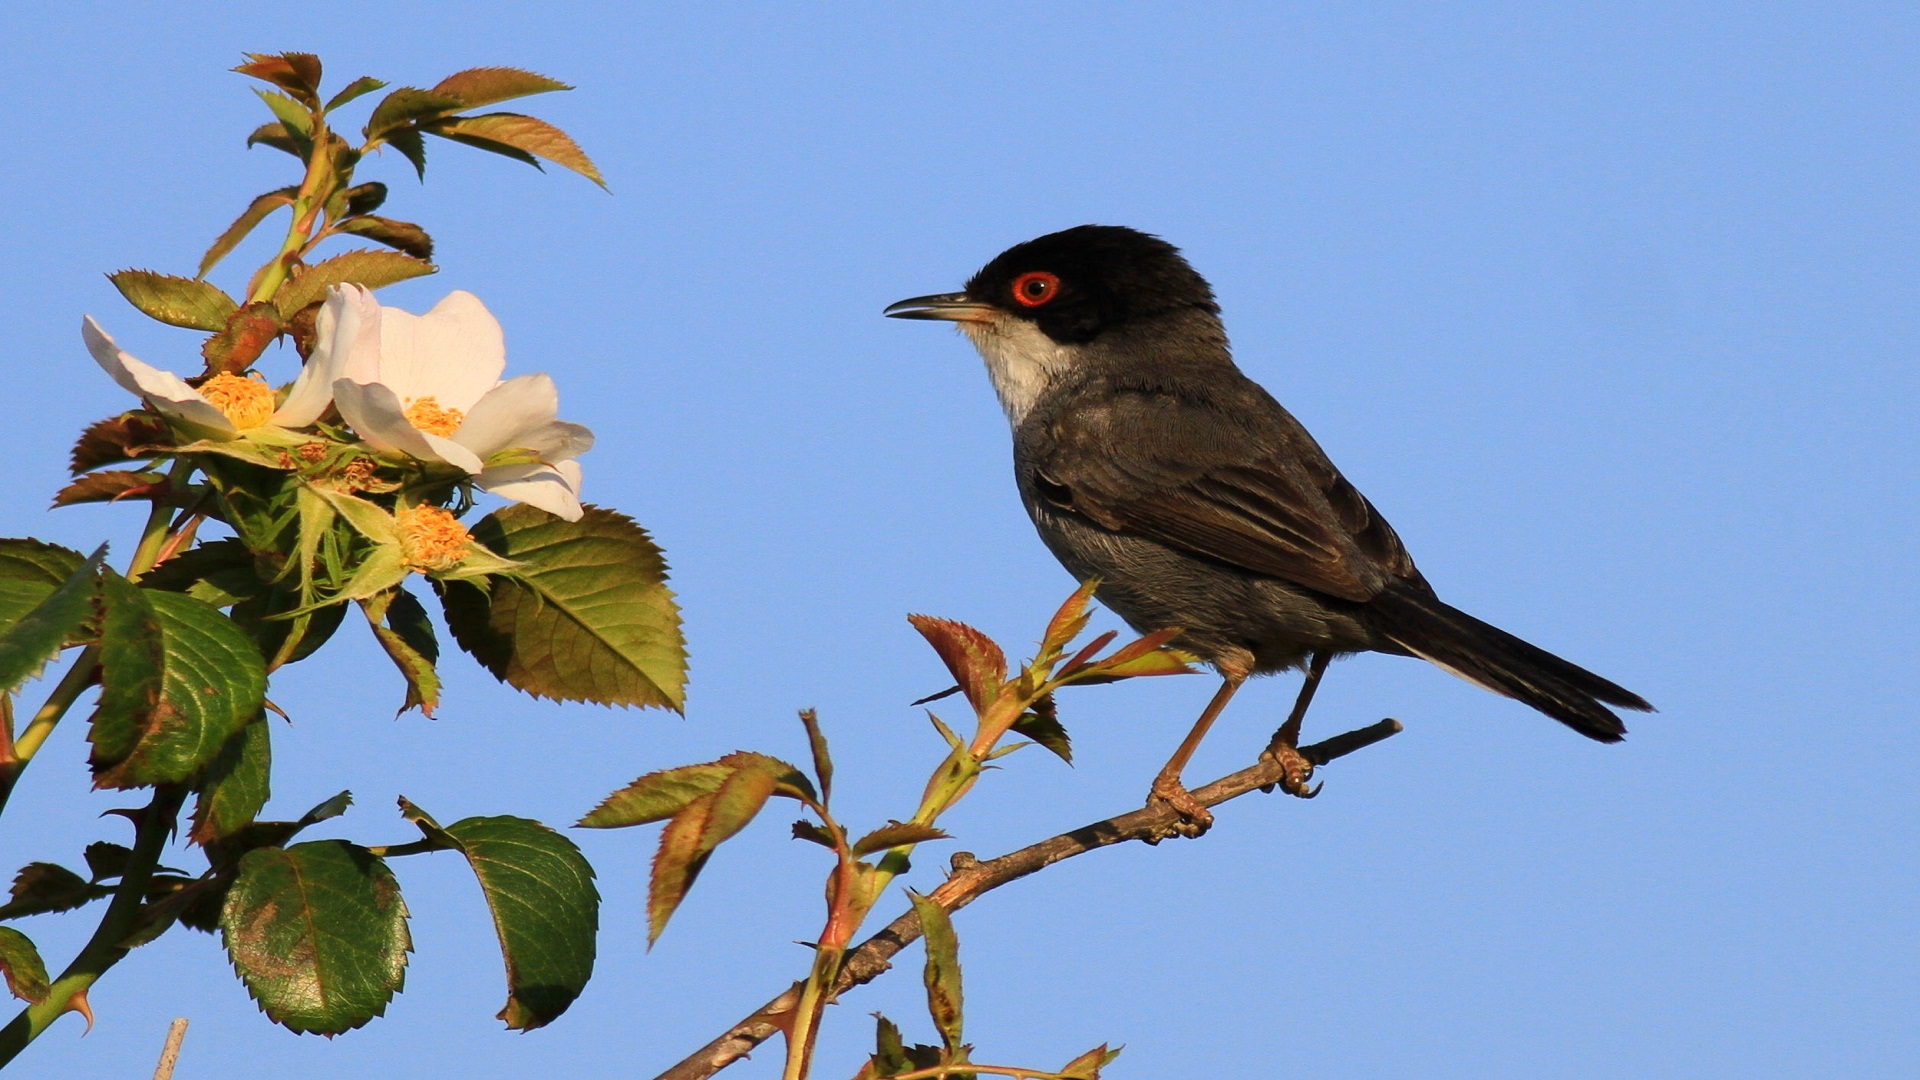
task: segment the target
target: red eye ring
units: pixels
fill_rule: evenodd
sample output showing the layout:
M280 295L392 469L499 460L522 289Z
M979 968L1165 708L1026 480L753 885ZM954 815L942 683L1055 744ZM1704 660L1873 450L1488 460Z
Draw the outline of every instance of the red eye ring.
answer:
M1059 280L1056 275L1041 270L1022 274L1015 279L1011 287L1012 298L1020 305L1030 308L1040 307L1053 299L1058 293Z

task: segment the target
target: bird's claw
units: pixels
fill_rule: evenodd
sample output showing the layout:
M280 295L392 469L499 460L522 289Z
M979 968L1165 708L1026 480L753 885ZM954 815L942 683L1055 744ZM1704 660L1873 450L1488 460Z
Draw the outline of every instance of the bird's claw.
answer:
M1317 796L1324 784L1309 786L1315 767L1294 745L1277 740L1262 753L1262 758L1276 763L1283 770L1277 784L1282 790L1296 798L1309 799Z
M1148 798L1148 805L1160 804L1167 806L1179 814L1179 821L1169 826L1167 835L1176 835L1191 839L1204 835L1212 825L1214 817L1177 778L1164 776L1155 777Z

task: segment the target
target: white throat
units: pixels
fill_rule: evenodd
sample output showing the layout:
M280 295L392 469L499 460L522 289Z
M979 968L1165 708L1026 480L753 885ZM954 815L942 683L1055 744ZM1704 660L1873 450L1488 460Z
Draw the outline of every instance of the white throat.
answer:
M967 321L959 324L982 356L992 383L1011 424L1017 428L1047 387L1072 364L1066 349L1048 337L1031 321L1003 315L990 321Z

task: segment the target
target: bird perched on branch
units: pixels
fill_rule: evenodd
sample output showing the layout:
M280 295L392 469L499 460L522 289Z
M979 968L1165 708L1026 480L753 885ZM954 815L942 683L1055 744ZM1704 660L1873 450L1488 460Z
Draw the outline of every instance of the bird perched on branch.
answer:
M1522 702L1597 741L1618 742L1626 730L1609 706L1650 711L1641 696L1441 602L1382 515L1335 468L1304 427L1234 364L1212 290L1174 246L1129 227L1085 225L1020 243L992 260L957 293L915 297L885 308L888 317L955 321L978 349L1011 424L1019 495L1044 542L1076 579L1098 579L1097 596L1139 631L1180 628L1175 644L1213 666L1224 682L1152 786L1152 797L1174 805L1198 833L1211 819L1179 780L1207 729L1245 679L1256 674L1301 667L1306 677L1292 713L1267 750L1286 767L1286 790L1306 797L1311 765L1296 752L1300 721L1331 658L1366 650L1421 657L1473 683Z

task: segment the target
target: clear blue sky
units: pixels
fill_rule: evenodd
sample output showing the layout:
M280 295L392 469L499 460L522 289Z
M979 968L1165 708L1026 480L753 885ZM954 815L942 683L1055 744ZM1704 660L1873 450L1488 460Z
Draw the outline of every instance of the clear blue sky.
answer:
M292 181L285 156L241 142L266 113L231 67L244 51L317 50L332 76L420 84L480 63L528 66L580 87L527 105L577 135L612 187L436 144L423 190L398 158L362 170L393 185L389 210L434 232L442 273L382 295L418 311L455 286L477 292L505 322L512 371L551 371L567 416L597 430L586 495L634 514L664 542L687 615L693 674L687 718L522 700L455 654L440 719L392 718L401 684L358 633L279 679L275 813L291 815L345 786L359 801L332 833L375 844L409 836L392 803L403 792L440 818L512 812L564 824L638 773L745 748L803 755L794 709L816 705L838 750L845 817L904 816L940 746L909 701L946 683L903 615L923 611L973 622L1019 651L1070 587L1017 506L1004 423L971 348L944 328L880 319L888 301L950 288L1008 244L1083 221L1134 225L1180 244L1218 289L1242 366L1290 407L1396 526L1444 597L1643 693L1662 708L1611 749L1416 662L1372 655L1336 666L1309 722L1311 735L1399 716L1408 733L1330 770L1320 800L1243 799L1204 841L1102 852L1001 891L959 917L972 1037L982 1060L1054 1064L1106 1039L1129 1046L1112 1076L1897 1077L1920 1060L1916 557L1917 12L1908 4L1382 5L627 6L539 5L16 5L0 18L7 142L0 173L5 528L81 546L132 532L134 509L43 510L74 432L125 402L82 352L77 325L91 311L144 359L188 367L198 340L134 314L101 275L129 265L183 273L251 195ZM181 1077L653 1075L801 973L817 923L821 858L773 817L719 853L657 948L644 950L644 881L652 830L580 835L605 891L599 975L569 1016L530 1036L501 1031L499 960L476 887L453 857L400 863L417 946L406 989L382 1021L333 1041L289 1035L258 1016L213 940L179 931L114 971L95 993L96 1030L63 1021L21 1062L25 1075L145 1075L171 1016L192 1017ZM910 881L928 888L951 848L989 855L1133 806L1212 684L1196 678L1084 690L1062 702L1078 765L1027 752L988 779ZM77 854L120 798L86 792L81 723L50 741L0 827L0 869ZM914 951L901 969L831 1012L821 1077L852 1073L880 1007L926 1039ZM1293 697L1287 677L1242 693L1189 774L1200 780L1248 762ZM79 943L85 918L25 923L57 964ZM728 1075L775 1076L772 1050Z

